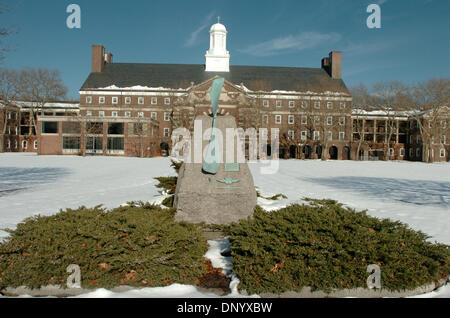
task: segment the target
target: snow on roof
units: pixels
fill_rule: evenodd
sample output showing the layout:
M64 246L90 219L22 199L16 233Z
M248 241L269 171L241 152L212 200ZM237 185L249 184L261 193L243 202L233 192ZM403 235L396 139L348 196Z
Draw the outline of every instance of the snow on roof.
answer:
M160 87L151 87L138 85L129 87L121 87L114 85L110 85L110 86L99 88L97 89L110 90L141 90L164 91L171 91L175 89L170 88ZM187 89L179 88L177 89L174 90L182 91L187 91Z
M43 105L42 108L61 108L78 109L80 104L79 103L71 102L48 102ZM24 108L37 107L37 106L41 107L37 102L19 101L15 101L14 104L22 108Z

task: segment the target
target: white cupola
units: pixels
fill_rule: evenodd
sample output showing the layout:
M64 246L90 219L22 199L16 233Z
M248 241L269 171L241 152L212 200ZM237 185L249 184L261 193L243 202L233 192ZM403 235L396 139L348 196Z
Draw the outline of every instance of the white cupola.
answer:
M226 48L226 43L227 31L224 25L220 23L220 18L218 18L218 23L214 24L209 31L210 35L210 49L206 53L206 67L205 71L210 72L229 72L229 67L230 55Z

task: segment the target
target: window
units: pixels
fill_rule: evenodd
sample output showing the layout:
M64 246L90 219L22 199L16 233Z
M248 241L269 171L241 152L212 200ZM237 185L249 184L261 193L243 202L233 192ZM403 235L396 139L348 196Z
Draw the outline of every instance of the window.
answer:
M124 149L124 138L112 137L108 137L107 142L107 150L118 151L123 151Z
M268 124L268 115L263 115L262 118L262 123L264 124Z
M112 113L112 117L118 117L118 112L117 111L113 111Z
M131 112L127 111L126 113L125 111L125 117L131 117Z
M157 98L156 97L152 97L151 99L151 103L152 105L156 105L157 103Z
M92 111L87 111L86 114L86 116L92 116Z
M34 142L34 146L33 144L35 150L38 149L38 142L36 139Z
M76 122L62 122L62 130L63 134L80 134L81 132L81 127L80 123Z
M332 109L333 105L332 102L327 102L327 107L328 109Z
M151 118L155 120L157 119L157 113L155 112L151 112Z
M170 113L168 112L164 112L164 121L170 121Z
M58 122L51 122L43 121L42 124L42 134L57 134L58 132Z
M301 140L307 140L307 131L301 131Z
M145 136L147 131L147 125L143 123L129 123L129 135L141 136Z
M87 138L86 147L86 151L89 152L95 152L102 153L103 151L103 137L89 137ZM72 144L68 146L73 148L66 148L64 149L70 150L70 149L74 150L79 149L79 143L79 138L77 137L64 137L67 138L68 142L77 142L78 141L78 148L76 148L77 144ZM75 138L72 141L68 139L70 138L70 139ZM64 139L63 137L63 141L64 143ZM78 139L78 140L75 139L76 138Z
M263 100L263 106L265 107L269 107L269 101L267 100Z
M63 150L79 150L80 148L80 137L63 137Z
M301 119L301 124L307 124L307 116L302 116Z
M282 101L278 100L276 102L276 107L282 107Z
M301 106L302 108L306 108L308 105L306 101L302 101L301 104Z
M127 104L131 104L131 97L125 97L125 103Z
M339 132L339 139L340 141L344 141L345 139L345 132Z
M319 109L320 109L320 102L314 102L314 108Z
M288 136L292 139L294 139L294 131L293 130L289 130L288 132Z
M138 116L139 118L143 118L144 116L144 112L138 112Z
M289 115L288 118L288 123L290 124L294 124L294 115Z
M108 135L123 135L124 133L124 124L122 123L108 123Z
M170 135L170 129L168 128L164 128L164 137L169 137Z
M403 157L405 156L405 150L406 149L402 148L400 150L400 156Z
M394 154L394 149L393 148L389 148L389 156L392 157L393 157L395 153Z
M103 134L103 123L99 122L87 122L86 125L86 133L89 134ZM88 147L87 148L88 150Z
M112 103L114 104L118 104L118 97L112 97Z
M295 102L293 101L289 101L289 106L290 108L294 108L295 106Z
M345 117L340 117L339 120L339 125L343 126L344 124L345 126Z
M330 131L328 131L327 138L328 141L332 141L332 132Z
M281 120L282 116L280 115L275 115L275 123L277 124L281 124Z
M22 149L25 149L23 150L27 149L27 142L28 141L24 140L22 142Z
M318 131L314 131L313 134L313 140L317 141L318 139L319 141L320 133L319 131Z
M92 102L92 96L86 96L86 102L87 104L91 104Z
M340 108L343 109L347 108L346 107L346 103L345 102L341 102L340 104Z
M328 116L327 119L327 125L332 125L332 116Z
M441 148L443 149L440 149L440 157L443 158L445 157L445 149Z
M104 117L105 116L105 112L103 111L99 111L99 117Z
M100 104L104 104L105 102L105 98L106 97L103 96L99 97L99 102Z
M164 104L166 105L170 105L170 98L164 98Z
M144 97L139 97L138 100L138 104L144 104Z

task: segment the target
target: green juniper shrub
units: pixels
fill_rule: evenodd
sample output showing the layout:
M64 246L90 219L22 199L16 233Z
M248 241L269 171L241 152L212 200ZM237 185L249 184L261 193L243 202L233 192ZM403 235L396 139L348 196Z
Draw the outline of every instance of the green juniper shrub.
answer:
M280 193L280 194L273 195L272 197L266 197L262 196L260 192L257 189L256 193L258 198L262 198L264 199L271 200L275 201L279 199L280 198L285 199L289 198L285 195Z
M172 177L159 177L155 178L155 179L160 182L155 186L160 189L161 189L160 194L164 192L169 195L166 199L163 200L162 205L166 206L167 207L173 207L174 196L175 194L177 182L178 177L174 176L170 176ZM176 172L178 174L182 164L182 162L177 162L173 160L171 162L171 166Z
M330 291L334 289L366 287L366 282L369 275L366 271L369 264L376 264L380 266L382 288L390 290L412 289L448 276L450 271L450 251L448 246L427 241L429 237L422 232L409 229L406 225L385 219L381 220L343 206L332 200L316 200L308 199L309 203L302 205L295 204L270 213L257 206L253 218L234 223L226 229L229 234L233 259L233 272L238 275L241 282L239 288L250 293L299 291L306 285L315 290Z
M75 210L68 209L52 216L38 216L30 218L19 224L16 230L9 230L11 235L0 245L0 288L23 286L37 288L47 285L59 285L65 287L67 278L70 274L66 272L67 265L74 264L80 265L82 288L110 288L121 285L142 286L165 286L173 283L192 284L205 273L203 257L207 249L207 245L198 227L185 223L174 222L174 211L146 203L131 201L129 206L121 207L108 211L100 206L93 208L82 207Z

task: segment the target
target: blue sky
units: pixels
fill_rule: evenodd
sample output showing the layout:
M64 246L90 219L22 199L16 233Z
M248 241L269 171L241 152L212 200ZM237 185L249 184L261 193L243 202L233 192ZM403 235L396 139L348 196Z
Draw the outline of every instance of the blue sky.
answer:
M228 30L228 49L231 53L231 65L260 65L306 67L320 67L321 58L328 55L330 50L341 50L343 54L343 78L348 87L361 82L369 85L382 80L399 80L409 83L434 77L450 77L450 1L446 0L310 0L275 1L269 0L211 0L205 1L189 0L130 0L126 1L100 0L8 0L17 3L12 11L0 17L0 26L15 25L19 32L8 39L7 44L15 48L13 52L8 53L1 66L13 68L34 67L56 68L60 70L64 82L69 88L69 97L78 99L78 91L91 70L91 44L102 44L114 54L114 62L204 64L204 55L209 45L208 29L219 17ZM81 6L81 29L67 29L66 24L66 8L71 2ZM366 9L370 3L378 3L381 7L381 29L368 29L366 25L367 14Z

